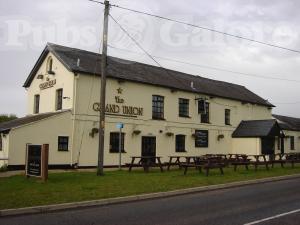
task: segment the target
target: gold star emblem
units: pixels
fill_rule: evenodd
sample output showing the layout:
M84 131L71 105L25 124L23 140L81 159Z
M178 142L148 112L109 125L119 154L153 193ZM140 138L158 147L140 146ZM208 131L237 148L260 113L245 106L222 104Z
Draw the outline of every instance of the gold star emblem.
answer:
M117 90L118 94L122 94L123 90L122 88L118 88Z

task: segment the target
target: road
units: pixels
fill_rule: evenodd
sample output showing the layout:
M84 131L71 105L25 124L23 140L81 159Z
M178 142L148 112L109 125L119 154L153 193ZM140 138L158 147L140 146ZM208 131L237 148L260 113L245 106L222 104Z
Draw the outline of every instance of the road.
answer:
M201 224L210 225L227 224L225 225L246 224L268 224L273 225L300 224L300 179L288 180L228 189L173 197L167 198L112 205L103 207L97 207L35 215L30 215L14 217L0 218L0 225L120 225L197 225Z

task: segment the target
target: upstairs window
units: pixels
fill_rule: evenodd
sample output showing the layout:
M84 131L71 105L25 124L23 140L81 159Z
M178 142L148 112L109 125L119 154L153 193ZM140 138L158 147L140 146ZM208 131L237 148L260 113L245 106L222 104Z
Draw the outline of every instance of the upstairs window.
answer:
M110 135L110 149L109 147L110 153L119 153L119 146L120 140L120 136L119 132L111 132ZM121 133L121 152L125 153L124 146L124 140L125 134L123 133Z
M53 61L52 57L49 57L47 63L47 71L45 71L49 74L54 74L53 69Z
M189 117L189 100L187 99L179 98L179 117Z
M164 119L164 98L163 96L153 95L152 98L152 118L155 119Z
M59 136L58 139L58 151L68 151L68 147L69 137L65 136Z
M295 143L294 136L291 136L290 139L290 148L291 150L295 150Z
M231 115L231 110L229 109L225 109L225 125L231 125L231 117L230 119Z
M38 114L39 113L40 101L40 95L35 95L34 98L34 114Z
M201 115L201 123L209 123L210 121L210 116L209 118L210 110L210 104L207 102L205 102L205 110Z
M63 94L63 89L60 89L56 90L56 110L59 111L57 110L62 110Z
M176 135L176 152L184 152L186 151L185 146L185 137L187 136L183 135Z

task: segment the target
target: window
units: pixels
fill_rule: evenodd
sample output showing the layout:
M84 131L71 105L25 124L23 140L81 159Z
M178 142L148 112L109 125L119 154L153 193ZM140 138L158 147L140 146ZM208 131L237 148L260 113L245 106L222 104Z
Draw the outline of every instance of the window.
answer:
M208 146L208 130L196 130L195 133L195 147L203 148L207 148Z
M291 150L295 150L295 147L294 136L291 136L290 139L290 148Z
M153 95L152 98L152 118L155 119L164 119L164 97L162 96Z
M35 95L34 98L34 114L38 114L39 112L40 99L40 95Z
M231 123L230 119L231 111L230 109L225 109L225 125L231 125Z
M279 136L277 139L277 149L280 150L281 148L281 138Z
M63 89L58 89L56 92L56 110L62 110L63 93Z
M119 153L119 140L120 142L119 137L119 132L111 132L110 135L110 153ZM121 152L125 153L124 146L124 139L125 135L123 132L121 135Z
M54 74L53 69L53 59L50 57L49 56L47 63L47 73L50 74Z
M3 139L2 141L2 135L0 133L0 151L2 151L3 147L3 141L2 143Z
M176 152L184 152L186 151L185 146L185 135L176 135Z
M187 99L179 98L179 116L182 117L189 117L189 100Z
M209 123L209 112L210 114L209 109L209 103L207 102L205 102L205 112L201 114L201 123Z
M69 137L65 136L59 136L58 139L58 151L68 151L68 147Z

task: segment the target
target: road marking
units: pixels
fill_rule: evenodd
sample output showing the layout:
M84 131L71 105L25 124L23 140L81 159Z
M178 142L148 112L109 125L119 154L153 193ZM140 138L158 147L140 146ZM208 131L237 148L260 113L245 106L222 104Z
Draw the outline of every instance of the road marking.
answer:
M245 224L243 225L250 225L259 224L259 223L275 219L281 217L292 214L299 212L300 212L300 209L296 209L298 210L295 210L288 212L280 214L274 216L259 220L255 221Z

